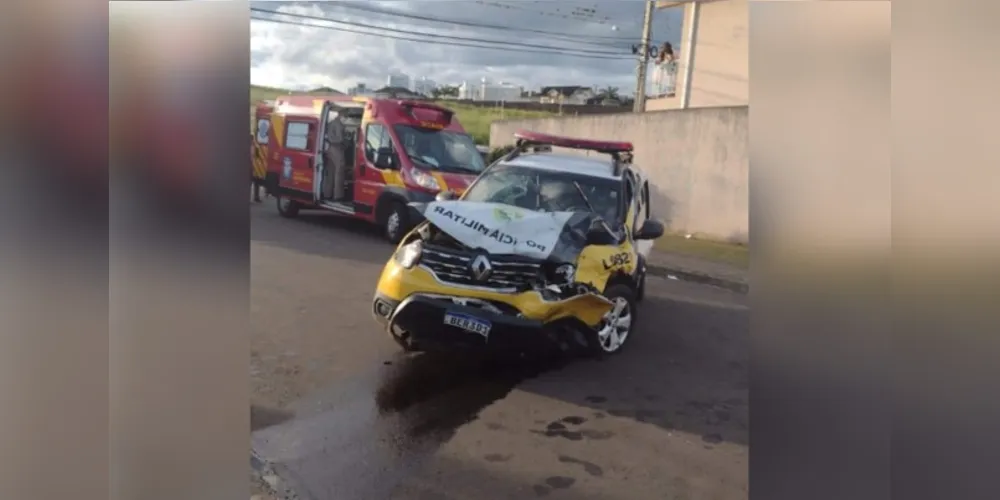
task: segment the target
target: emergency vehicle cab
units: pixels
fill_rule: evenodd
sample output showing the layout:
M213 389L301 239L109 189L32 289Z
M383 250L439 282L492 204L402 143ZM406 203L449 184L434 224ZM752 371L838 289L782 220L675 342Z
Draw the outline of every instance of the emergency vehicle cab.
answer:
M265 187L276 199L279 212L284 217L295 217L301 209L322 209L376 223L382 228L387 239L397 243L411 228L410 212L407 204L411 202L430 202L442 191L460 196L485 167L483 158L473 141L449 109L428 102L341 96L283 96L276 99L266 119L258 120L255 137L266 159ZM331 166L324 165L326 148L326 128L334 112L345 125L345 162L349 167L344 183L344 198L336 201L322 189L325 177L334 175Z

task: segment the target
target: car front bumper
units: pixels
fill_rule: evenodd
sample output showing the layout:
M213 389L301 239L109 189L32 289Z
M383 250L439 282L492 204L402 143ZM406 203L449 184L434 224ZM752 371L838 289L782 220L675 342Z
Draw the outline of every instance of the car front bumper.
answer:
M491 311L478 306L462 305L446 298L418 294L412 295L401 301L396 301L377 293L373 303L373 315L398 342L409 347L424 350L483 350L512 352L562 350L585 346L588 341L587 332L592 329L576 318L566 317L547 323L537 320ZM446 314L455 314L474 318L490 323L490 329L486 336L444 323Z

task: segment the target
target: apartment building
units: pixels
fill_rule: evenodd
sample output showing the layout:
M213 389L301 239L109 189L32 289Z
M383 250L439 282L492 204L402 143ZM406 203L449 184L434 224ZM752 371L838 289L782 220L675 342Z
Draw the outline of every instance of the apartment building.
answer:
M657 9L683 9L684 13L680 50L675 50L677 58L674 94L656 98L656 90L649 92L655 96L646 100L646 111L695 107L745 105L749 104L748 0L689 0L673 1L659 0L656 5Z

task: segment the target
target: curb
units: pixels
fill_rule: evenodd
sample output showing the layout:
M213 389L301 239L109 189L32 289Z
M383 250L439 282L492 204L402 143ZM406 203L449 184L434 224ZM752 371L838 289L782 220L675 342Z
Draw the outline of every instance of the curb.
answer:
M749 284L747 283L718 277L703 273L695 272L657 265L651 263L647 265L647 273L663 278L668 278L673 277L680 280L723 288L737 293L748 294L749 290Z

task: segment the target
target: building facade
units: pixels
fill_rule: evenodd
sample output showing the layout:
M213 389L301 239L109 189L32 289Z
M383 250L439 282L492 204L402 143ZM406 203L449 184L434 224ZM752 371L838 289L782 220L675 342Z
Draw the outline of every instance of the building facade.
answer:
M436 82L425 77L421 77L415 80L414 79L412 90L416 93L421 94L427 96L432 96L433 92L438 87Z
M490 83L484 79L481 83L480 100L487 101L493 101L516 102L522 100L523 88L506 82Z
M353 87L349 88L347 94L353 96L369 96L373 95L373 90L369 88L363 82L359 82Z
M394 74L390 74L387 78L386 83L386 87L401 88L412 90L411 81L410 77L407 75L399 73Z
M582 86L554 86L552 87L542 87L540 102L554 104L563 104L582 105L586 104L598 95L593 88Z

